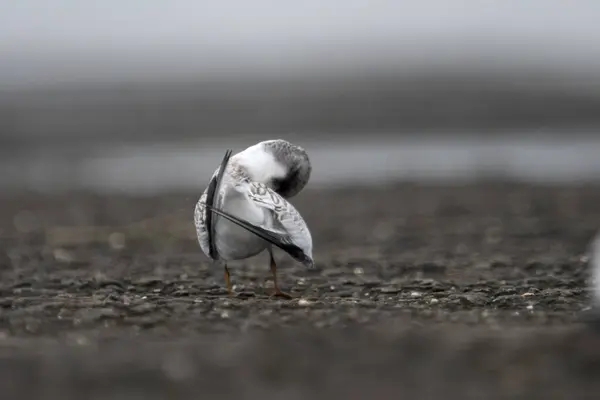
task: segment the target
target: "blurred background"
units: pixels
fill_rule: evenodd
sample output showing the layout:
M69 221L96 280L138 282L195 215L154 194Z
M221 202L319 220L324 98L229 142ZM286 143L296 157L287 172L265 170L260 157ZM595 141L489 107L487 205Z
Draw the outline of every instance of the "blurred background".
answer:
M510 399L586 398L599 391L600 337L576 330L581 312L590 310L589 244L600 224L600 1L518 0L303 0L208 1L204 0L0 0L0 371L0 392L10 399L198 398L197 393L209 393L208 398L321 399L387 398L400 392L412 399ZM237 152L258 141L285 138L306 148L314 167L309 185L293 202L310 227L318 270L312 272L277 250L278 283L298 300L270 300L266 254L229 264L238 298L226 296L223 272L200 251L192 216L194 206L228 147ZM368 190L360 185L383 183ZM329 186L355 186L323 191Z
M2 3L0 23L0 190L27 190L58 191L66 189L144 192L186 189L202 190L228 146L238 151L259 140L286 138L306 147L315 165L312 185L369 183L390 180L451 180L497 178L541 182L596 181L600 176L600 62L600 3L592 1L567 2L547 0L513 1L371 1L345 0L286 2L271 0L209 2L194 0L157 1L109 0L94 2L22 0Z

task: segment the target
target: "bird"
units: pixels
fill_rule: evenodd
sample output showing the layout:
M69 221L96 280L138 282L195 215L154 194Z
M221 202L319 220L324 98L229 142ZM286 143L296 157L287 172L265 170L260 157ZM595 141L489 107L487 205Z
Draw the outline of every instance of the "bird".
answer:
M281 139L273 139L260 142L232 156L232 150L226 151L220 166L213 174L207 187L197 202L194 212L194 219L198 240L202 251L212 260L223 264L225 281L229 295L234 295L227 264L229 261L245 259L267 250L269 254L270 269L273 277L274 290L272 296L291 298L291 295L280 290L277 279L277 267L273 254L273 247L278 247L311 270L315 266L312 254L312 236L306 223L298 211L288 200L299 193L309 181L312 169L308 155L303 148Z
M600 308L600 232L596 234L596 235L592 242L591 247L591 251L590 262L592 270L592 283L593 301L595 307Z
M600 232L595 235L590 244L588 250L589 257L588 258L588 264L591 271L590 289L592 293L591 306L582 313L581 316L582 321L586 323L596 332L600 333Z

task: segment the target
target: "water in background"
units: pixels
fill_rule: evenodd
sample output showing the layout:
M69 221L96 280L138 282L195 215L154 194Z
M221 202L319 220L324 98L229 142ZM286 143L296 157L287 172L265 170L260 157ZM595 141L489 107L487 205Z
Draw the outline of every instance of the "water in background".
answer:
M0 191L23 189L50 191L69 189L140 192L172 190L202 190L228 147L239 150L260 140L283 136L306 147L315 166L310 186L371 184L389 181L457 180L494 178L553 183L594 182L600 180L600 140L594 131L600 129L600 27L597 23L600 5L589 2L569 3L551 0L505 1L491 5L469 0L455 0L450 8L445 0L367 3L356 0L322 2L314 0L295 3L261 0L222 5L218 2L182 0L177 7L155 0L137 4L110 0L91 4L60 0L49 2L22 0L3 7L0 18ZM555 135L531 133L535 130L552 130ZM579 128L589 131L584 135L572 136Z
M337 185L365 185L397 181L462 181L476 179L507 179L539 183L575 183L600 181L600 138L589 137L572 140L566 134L562 139L542 140L520 136L449 139L432 136L422 139L415 136L376 136L366 134L346 136L339 135L332 139L293 140L306 148L314 166L310 187ZM254 143L246 139L236 140L182 142L181 143L116 145L99 148L89 152L76 152L72 158L63 152L46 150L16 157L3 157L0 163L0 186L4 189L25 189L47 191L74 189L108 192L149 193L173 190L202 190L220 162L226 147L238 151Z

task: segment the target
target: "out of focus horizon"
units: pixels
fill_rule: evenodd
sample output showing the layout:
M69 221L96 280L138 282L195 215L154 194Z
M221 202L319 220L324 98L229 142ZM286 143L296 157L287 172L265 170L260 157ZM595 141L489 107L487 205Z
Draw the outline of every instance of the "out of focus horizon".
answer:
M38 188L118 179L137 168L138 172L116 186L135 189L151 170L156 187L167 184L185 188L205 182L226 145L241 148L260 140L279 137L297 141L324 154L315 156L325 165L333 150L323 150L327 145L349 154L362 147L365 159L381 159L367 176L391 179L456 176L472 176L474 171L494 176L523 178L526 174L547 180L599 179L600 167L595 156L600 145L595 133L600 124L600 27L597 23L600 4L592 2L527 1L478 2L474 1L375 2L343 1L289 3L263 0L253 2L155 1L107 1L93 4L59 0L49 3L27 0L3 5L0 17L0 148L2 153L3 185ZM316 182L341 178L317 173ZM548 167L549 157L559 162ZM413 160L406 155L421 151Z

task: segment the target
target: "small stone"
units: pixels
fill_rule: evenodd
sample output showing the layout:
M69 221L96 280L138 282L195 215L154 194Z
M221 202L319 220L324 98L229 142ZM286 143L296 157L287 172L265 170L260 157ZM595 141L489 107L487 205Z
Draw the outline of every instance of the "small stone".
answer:
M74 261L74 257L70 252L66 250L61 248L58 248L53 251L53 255L56 261L68 263Z
M226 311L222 311L220 315L221 317L221 318L225 319L229 318L229 313Z
M149 303L141 303L131 307L131 311L137 314L146 314L151 312L155 310L156 308L157 307L153 304Z
M534 306L531 304L530 303L527 307L526 306L527 310L533 310Z
M439 300L435 298L433 298L430 300L430 304L435 304L439 303Z
M310 305L310 302L306 299L302 298L298 301L298 305L302 306L306 306Z
M110 247L117 250L123 249L125 246L125 236L123 233L119 232L114 232L109 235L108 240Z
M400 288L393 286L389 286L385 287L382 287L380 290L381 293L388 294L393 294L398 293L402 290Z
M363 275L364 273L364 269L360 267L355 267L353 271L355 275Z
M521 295L524 297L534 296L535 294L531 292L527 292Z
M82 336L77 336L75 339L75 343L78 345L83 346L88 345L90 342L86 337Z
M422 296L421 295L421 293L419 292L414 291L410 293L410 296L414 298Z

